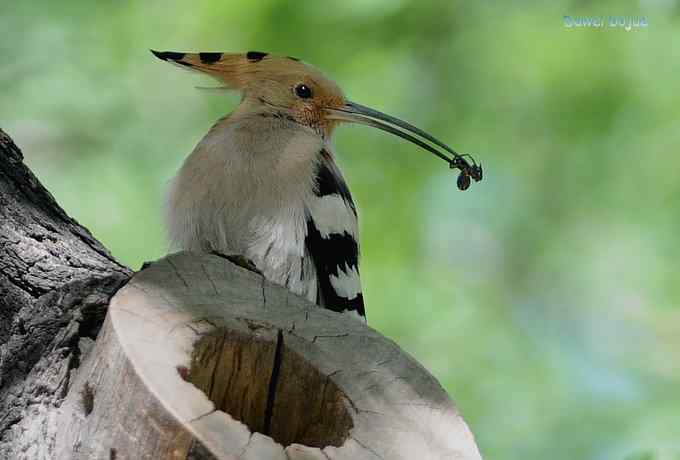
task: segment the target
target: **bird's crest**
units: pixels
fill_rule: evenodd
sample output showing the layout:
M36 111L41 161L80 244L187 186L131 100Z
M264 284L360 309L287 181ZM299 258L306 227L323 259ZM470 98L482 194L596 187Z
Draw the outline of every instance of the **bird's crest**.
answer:
M323 74L311 65L307 64L296 58L287 56L279 56L257 51L250 51L245 53L207 52L191 53L168 51L161 51L150 50L157 58L187 68L205 73L225 83L229 88L238 90L243 89L251 82L256 80L279 79L282 75L291 76L310 76L325 80Z

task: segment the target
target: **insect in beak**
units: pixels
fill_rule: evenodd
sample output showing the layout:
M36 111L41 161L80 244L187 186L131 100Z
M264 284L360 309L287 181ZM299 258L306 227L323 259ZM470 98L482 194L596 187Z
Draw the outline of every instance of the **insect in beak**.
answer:
M377 128L407 140L428 151L447 162L451 169L458 169L460 173L457 180L457 185L460 190L465 190L469 187L471 178L476 182L481 180L483 176L482 164L477 164L469 154L459 154L445 144L424 131L400 119L362 105L348 101L343 106L334 108L325 108L328 119L358 123ZM425 140L440 148L438 149L424 141ZM451 155L444 154L440 149L444 150ZM469 163L466 158L470 159Z

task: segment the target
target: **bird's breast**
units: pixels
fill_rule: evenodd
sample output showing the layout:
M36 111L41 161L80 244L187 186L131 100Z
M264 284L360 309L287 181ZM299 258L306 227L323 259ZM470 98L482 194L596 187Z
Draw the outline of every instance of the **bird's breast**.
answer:
M166 217L171 240L178 249L209 251L243 255L251 259L267 278L311 299L317 295L308 292L315 269L304 260L307 204L314 195L316 162L323 142L318 136L308 130L272 124L255 119L256 122L218 123L195 148L171 183L168 195Z

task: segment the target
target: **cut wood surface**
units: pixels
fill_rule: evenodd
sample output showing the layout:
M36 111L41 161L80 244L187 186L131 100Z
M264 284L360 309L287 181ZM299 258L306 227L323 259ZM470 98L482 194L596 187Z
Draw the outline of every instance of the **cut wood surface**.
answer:
M181 253L164 258L137 274L113 298L105 324L94 349L83 364L62 407L62 429L56 444L61 459L76 451L85 458L121 458L314 459L480 459L473 437L440 384L419 364L389 340L356 319L320 308L255 274L216 255Z

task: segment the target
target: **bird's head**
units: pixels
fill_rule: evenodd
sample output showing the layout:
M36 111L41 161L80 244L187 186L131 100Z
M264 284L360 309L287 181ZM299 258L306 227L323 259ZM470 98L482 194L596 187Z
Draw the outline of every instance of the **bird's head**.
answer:
M229 53L207 52L200 53L160 52L151 50L153 54L160 59L190 69L205 73L223 82L225 88L240 91L242 95L241 105L248 112L284 117L314 130L325 138L329 138L334 127L341 122L359 123L383 130L407 140L445 160L449 166L460 170L459 188L466 189L470 178L477 181L482 179L481 165L468 163L469 155L461 155L429 134L397 118L347 100L339 86L314 67L295 58L278 56L256 51L244 53ZM439 150L446 150L452 157L448 156Z

